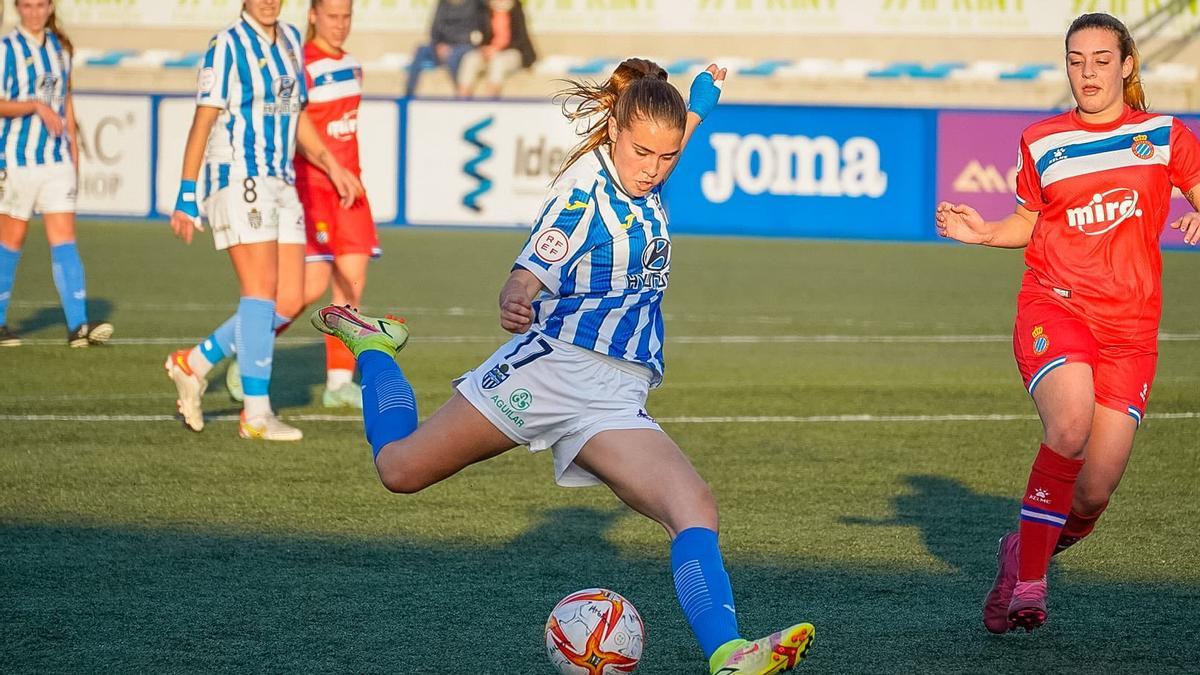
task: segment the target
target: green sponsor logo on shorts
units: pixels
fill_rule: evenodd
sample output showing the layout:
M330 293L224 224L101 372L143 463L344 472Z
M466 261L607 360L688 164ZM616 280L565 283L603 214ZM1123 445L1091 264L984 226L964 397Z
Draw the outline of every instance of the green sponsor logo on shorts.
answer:
M524 419L507 403L500 399L498 395L492 395L491 400L501 413L518 428L522 428L525 423ZM529 407L527 402L526 407Z
M533 396L527 389L517 389L510 394L509 402L511 406L517 410L522 411L527 410L531 405L533 401Z

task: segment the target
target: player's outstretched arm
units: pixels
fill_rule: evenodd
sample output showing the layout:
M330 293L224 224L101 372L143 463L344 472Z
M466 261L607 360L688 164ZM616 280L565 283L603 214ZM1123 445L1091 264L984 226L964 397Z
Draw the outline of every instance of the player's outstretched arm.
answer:
M935 212L935 222L939 236L968 244L982 245L1001 248L1021 248L1028 245L1038 213L1018 206L1015 212L998 221L987 221L973 208L965 204L952 204L948 202L939 202Z
M199 219L198 204L196 194L196 184L203 161L206 146L213 126L220 115L221 109L212 106L198 105L196 109L185 147L180 187L175 207L171 219L171 225L175 234L187 243L191 243L194 231L203 229Z
M349 209L365 192L360 180L351 172L340 165L326 147L306 111L301 111L297 131L298 148L307 160L320 168L327 174L341 198L341 206Z
M1184 215L1170 224L1171 228L1179 230L1183 233L1185 243L1195 246L1200 240L1200 185L1196 185L1186 192L1185 196L1193 207L1193 211Z
M545 288L534 274L522 268L518 268L513 270L501 291L499 296L500 324L505 331L515 334L526 333L535 318L531 303L532 299Z

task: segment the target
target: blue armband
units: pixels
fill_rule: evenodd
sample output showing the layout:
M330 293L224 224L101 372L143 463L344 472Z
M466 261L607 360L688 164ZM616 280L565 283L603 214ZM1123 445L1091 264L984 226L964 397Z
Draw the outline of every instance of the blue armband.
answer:
M192 218L199 218L198 204L196 190L197 185L195 180L182 180L175 205L175 211L180 211Z
M715 81L711 73L706 70L699 73L693 81L690 88L688 110L697 114L703 121L717 105L721 91L721 85Z

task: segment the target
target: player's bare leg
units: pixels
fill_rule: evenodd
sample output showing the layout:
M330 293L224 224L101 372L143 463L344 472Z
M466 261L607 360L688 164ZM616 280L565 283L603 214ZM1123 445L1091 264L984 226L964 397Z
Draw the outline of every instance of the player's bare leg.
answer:
M810 623L799 624L753 641L742 639L738 631L731 586L717 544L718 510L710 489L672 439L661 431L652 429L605 430L588 441L574 462L606 483L625 504L662 525L672 539L671 559L677 596L684 613L708 659L710 670L715 675L765 675L789 670L805 658L815 633Z
M1086 461L1078 477L1069 516L1057 543L1055 553L1059 553L1090 534L1122 479L1130 458L1138 425L1136 420L1126 413L1097 404L1091 432L1085 451Z

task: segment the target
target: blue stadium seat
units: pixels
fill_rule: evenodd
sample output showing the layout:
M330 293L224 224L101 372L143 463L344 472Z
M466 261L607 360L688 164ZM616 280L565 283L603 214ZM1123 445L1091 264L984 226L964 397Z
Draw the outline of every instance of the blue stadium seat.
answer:
M614 68L618 61L611 58L595 58L581 64L575 65L568 69L568 74L580 76L595 76L609 73Z
M203 57L203 53L199 52L189 52L179 57L165 60L162 64L163 67L169 69L194 69L198 67Z
M1052 64L1042 63L1037 63L1033 64L1025 64L1011 71L1000 73L999 80L1036 80L1043 72L1055 70L1056 66Z
M929 66L914 62L896 62L887 65L883 68L869 71L867 77L879 79L895 79L903 77L918 79L946 79L955 71L966 68L966 64L961 62L942 62Z
M87 66L96 67L114 67L120 64L121 61L137 54L137 50L127 49L113 50L96 57L88 58L85 62Z
M706 59L696 58L677 59L663 67L669 74L675 76L684 75L695 69L704 67L707 63Z
M791 61L780 59L769 59L757 63L752 66L740 68L736 71L738 75L749 76L761 76L768 77L774 75L776 71L780 68L791 64Z

